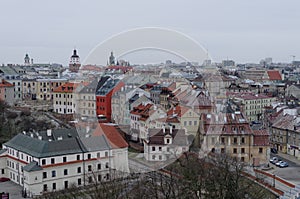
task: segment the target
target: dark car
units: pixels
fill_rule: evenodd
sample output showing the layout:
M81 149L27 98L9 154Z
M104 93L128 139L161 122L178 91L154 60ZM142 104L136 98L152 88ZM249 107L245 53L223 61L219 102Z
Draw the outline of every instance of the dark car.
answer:
M276 148L271 148L271 153L277 154L278 152Z
M5 177L1 177L3 178L0 178L0 182L3 182L10 181L10 179Z

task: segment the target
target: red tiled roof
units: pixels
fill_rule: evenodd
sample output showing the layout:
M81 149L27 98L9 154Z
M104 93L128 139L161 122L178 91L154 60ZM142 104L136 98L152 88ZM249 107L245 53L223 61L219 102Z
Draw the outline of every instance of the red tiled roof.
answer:
M280 75L279 71L275 70L268 70L267 73L269 77L269 80L282 80L281 73Z
M14 85L10 83L3 79L2 80L0 83L0 87L14 87Z
M128 147L128 145L127 143L121 135L119 131L117 126L101 123L100 122L93 134L95 136L105 135L109 141L113 148L124 148Z
M137 115L141 117L140 120L146 120L150 115L150 110L153 105L154 104L147 103L149 104L143 105L142 103L138 105L139 106L134 107L132 111L131 110L130 114Z
M87 86L88 84L88 82L78 83L72 83L68 82L54 89L53 92L71 93L74 92L74 91L78 86L82 84L82 85Z
M180 117L182 117L182 115L184 115L189 109L189 108L182 106L178 105L175 107L170 109L167 113L168 116L176 115Z

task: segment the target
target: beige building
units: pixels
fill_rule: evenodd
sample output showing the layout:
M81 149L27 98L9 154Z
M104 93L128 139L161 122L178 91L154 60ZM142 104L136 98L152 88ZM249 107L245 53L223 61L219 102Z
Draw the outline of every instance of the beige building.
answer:
M261 135L261 137L257 137L261 134L252 131L249 124L242 113L238 112L233 113L219 114L202 114L200 121L201 121L200 128L200 138L201 148L204 154L212 152L213 153L224 153L229 155L235 159L252 165L253 164L256 166L268 163L269 155L269 135L266 133Z
M270 106L276 101L276 97L270 97L266 95L262 94L256 94L248 92L244 93L231 93L230 92L229 97L234 99L233 100L241 103L241 109L245 114L245 115L250 122L259 120L263 119L265 107Z

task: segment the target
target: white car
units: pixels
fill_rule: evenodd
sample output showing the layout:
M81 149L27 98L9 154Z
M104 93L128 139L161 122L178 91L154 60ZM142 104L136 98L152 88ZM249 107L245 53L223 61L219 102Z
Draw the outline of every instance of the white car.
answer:
M277 166L281 166L279 165L285 162L283 161L279 161L278 162L277 161L275 165Z
M270 160L270 162L274 164L275 163L279 160L278 159L277 157L272 157Z

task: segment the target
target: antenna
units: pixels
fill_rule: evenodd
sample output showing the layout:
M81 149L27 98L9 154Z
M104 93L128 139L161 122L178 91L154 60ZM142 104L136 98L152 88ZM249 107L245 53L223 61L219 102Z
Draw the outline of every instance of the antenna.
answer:
M295 60L296 55L295 57L295 55L291 55L293 63Z

